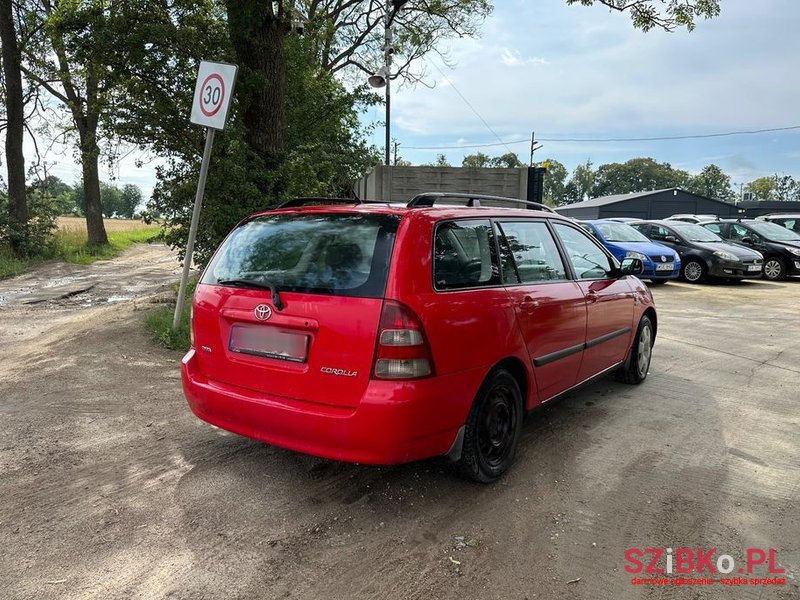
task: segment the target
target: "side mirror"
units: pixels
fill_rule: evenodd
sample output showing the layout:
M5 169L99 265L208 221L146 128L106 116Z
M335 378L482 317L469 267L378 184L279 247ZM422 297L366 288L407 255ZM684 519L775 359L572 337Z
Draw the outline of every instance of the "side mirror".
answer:
M672 235L669 235L665 236L664 241L671 243L675 243L675 244L679 243L679 242L678 238Z
M754 237L744 236L740 241L744 244L750 245L754 245L757 243L757 239L753 238Z
M640 275L644 270L643 262L637 258L625 258L621 263L619 271L621 276L630 275Z

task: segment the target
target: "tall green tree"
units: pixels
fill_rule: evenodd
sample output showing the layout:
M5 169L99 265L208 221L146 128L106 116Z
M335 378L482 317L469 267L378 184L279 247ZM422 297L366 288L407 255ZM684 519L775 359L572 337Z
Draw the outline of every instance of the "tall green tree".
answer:
M565 195L567 182L568 172L565 166L560 162L554 159L548 158L542 164L547 164L547 169L544 176L543 191L543 196L545 204L552 206L557 206L565 203Z
M27 19L39 33L25 48L25 72L28 77L46 89L67 111L71 119L71 126L64 131L75 131L82 170L88 240L90 244L106 244L108 240L103 221L99 181L100 129L102 120L113 118L110 114L112 88L107 59L115 45L121 42L113 36L108 24L111 17L112 4L103 0L83 2L72 0L36 0L27 3Z
M0 39L5 107L5 160L7 168L8 236L13 251L21 255L25 250L25 231L29 216L26 194L25 169L23 150L23 141L25 120L21 64L21 55L17 39L17 27L12 0L0 0Z
M676 187L686 188L692 178L687 171L673 168L669 163L660 163L651 158L635 158L622 163L612 163L601 165L596 171L594 185L591 192L591 197L599 197L608 195L647 191Z
M286 85L287 69L284 40L297 32L302 23L303 34L312 42L317 64L326 72L335 73L357 70L370 75L377 70L383 55L383 27L386 3L375 0L275 0L271 2L254 2L247 0L225 0L229 35L240 70L238 92L247 147L266 169L276 169L286 156ZM439 0L428 2L395 0L390 5L395 36L393 44L396 65L392 75L414 77L410 69L412 62L430 51L445 38L474 34L480 22L492 10L488 0Z
M481 152L476 152L478 153L467 155L462 159L462 167L475 168L487 168L491 166L491 157Z
M564 195L564 199L566 203L574 203L583 201L588 199L595 184L595 179L596 175L593 169L593 163L587 159L586 163L579 164L574 170L570 179L565 186Z
M707 166L698 174L692 177L686 187L687 191L702 195L707 197L724 200L735 200L736 194L731 185L730 177L726 174L716 165L712 164Z
M745 186L744 190L754 194L757 200L787 201L796 200L800 200L800 183L793 179L791 176L774 174L770 176L760 177L750 182Z

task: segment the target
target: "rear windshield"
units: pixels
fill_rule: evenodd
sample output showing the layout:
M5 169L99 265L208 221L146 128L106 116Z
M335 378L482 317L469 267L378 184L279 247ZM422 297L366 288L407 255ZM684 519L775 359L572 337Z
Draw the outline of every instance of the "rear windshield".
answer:
M251 281L255 285L274 285L278 290L331 295L378 298L384 294L392 248L400 218L392 215L320 214L292 214L261 215L243 223L228 237L209 264L202 278L202 283L224 285L228 282L240 287Z

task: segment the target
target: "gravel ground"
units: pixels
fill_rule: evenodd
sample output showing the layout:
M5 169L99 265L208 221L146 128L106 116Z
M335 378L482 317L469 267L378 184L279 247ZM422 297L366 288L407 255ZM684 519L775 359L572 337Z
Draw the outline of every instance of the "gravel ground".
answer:
M516 465L498 485L480 486L455 478L437 460L383 469L336 463L285 451L220 431L194 418L180 393L179 354L156 347L141 326L142 313L178 274L178 262L164 246L135 246L118 259L85 267L51 264L0 284L0 588L3 598L376 598L597 599L644 598L797 598L800 573L800 326L798 320L799 281L707 285L669 284L654 289L661 322L649 379L634 388L605 377L528 416ZM775 548L777 566L786 570L786 586L711 587L635 586L625 569L624 551L629 547L715 548L741 561L746 547Z

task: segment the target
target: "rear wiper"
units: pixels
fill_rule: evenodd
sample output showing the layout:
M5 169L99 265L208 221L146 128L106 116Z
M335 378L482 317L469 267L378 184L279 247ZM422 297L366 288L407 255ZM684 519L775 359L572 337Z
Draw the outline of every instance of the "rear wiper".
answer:
M281 311L284 307L279 295L277 287L274 285L269 283L246 279L229 279L225 280L219 280L216 282L220 285L228 285L240 287L246 287L269 290L271 294L272 303L278 311Z

